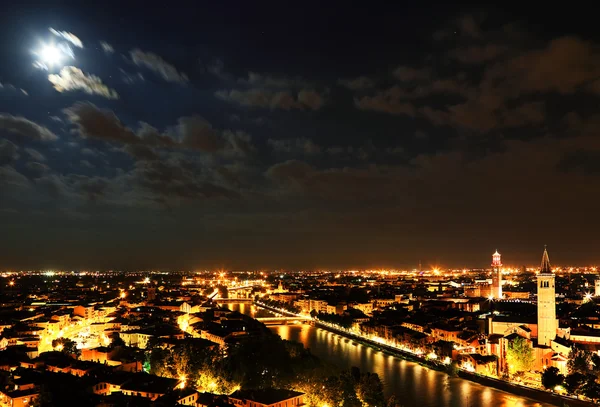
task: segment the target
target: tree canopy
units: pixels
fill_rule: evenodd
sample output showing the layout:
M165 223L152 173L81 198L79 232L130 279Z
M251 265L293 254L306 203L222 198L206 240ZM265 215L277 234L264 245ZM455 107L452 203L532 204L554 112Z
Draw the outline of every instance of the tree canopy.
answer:
M525 338L517 337L508 343L506 358L508 364L509 372L514 375L530 371L533 368L534 358L533 350L528 341Z

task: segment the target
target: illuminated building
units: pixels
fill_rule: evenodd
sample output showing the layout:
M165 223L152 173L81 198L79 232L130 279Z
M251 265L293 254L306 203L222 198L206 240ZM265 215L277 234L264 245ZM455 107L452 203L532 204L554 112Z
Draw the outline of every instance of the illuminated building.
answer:
M147 301L154 301L156 298L156 288L154 287L148 287L147 292Z
M545 346L550 346L552 341L556 338L557 329L555 287L555 276L551 269L547 251L545 248L542 259L541 269L537 277L537 314L538 330L538 345Z
M598 297L600 296L600 278L597 278L595 281L595 296Z
M497 250L492 256L493 261L492 262L492 279L491 296L498 299L502 298L502 280L501 267L502 265L500 252L499 254Z

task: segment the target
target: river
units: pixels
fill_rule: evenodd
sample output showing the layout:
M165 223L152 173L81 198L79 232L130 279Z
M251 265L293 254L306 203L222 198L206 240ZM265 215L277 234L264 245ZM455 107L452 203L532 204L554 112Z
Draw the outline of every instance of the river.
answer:
M307 324L270 326L269 328L284 339L300 342L316 356L342 367L356 366L363 370L377 373L382 381L386 398L394 394L401 406L436 407L446 406L451 407L514 407L551 406L530 399L514 395L459 378L450 378L447 374L426 368L418 364L380 352L328 331ZM274 316L271 312L247 303L224 304L231 309L256 318Z

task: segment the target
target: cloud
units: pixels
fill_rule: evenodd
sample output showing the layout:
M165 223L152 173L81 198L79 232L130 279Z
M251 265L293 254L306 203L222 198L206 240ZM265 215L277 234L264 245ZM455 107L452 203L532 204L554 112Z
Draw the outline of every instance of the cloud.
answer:
M76 127L76 132L85 138L93 138L109 142L116 142L137 147L129 147L125 151L131 155L137 157L149 158L154 155L155 151L137 146L189 149L210 153L231 154L241 155L253 151L250 136L245 133L217 130L205 119L199 116L180 117L176 125L168 128L162 133L157 129L145 123L141 122L138 129L134 130L124 125L113 111L99 108L90 102L77 102L72 106L63 110L69 122Z
M16 161L19 157L18 151L18 147L13 143L5 139L0 139L0 165L11 164Z
M6 84L0 83L0 90L1 90L20 91L23 95L28 96L29 96L28 92L21 88L18 88L11 84Z
M96 156L99 154L93 150L89 148L82 148L80 152L81 154L91 156Z
M50 169L47 165L39 162L28 162L25 166L28 171L32 177L37 178L41 177L42 175L47 173Z
M287 110L294 108L300 108L300 105L295 101L293 96L288 92L274 92L258 89L246 90L232 90L228 91L224 90L216 91L215 96L219 99L230 102L234 102L245 106L267 108L275 109L276 108Z
M239 83L251 86L263 88L289 88L294 86L298 86L298 84L303 83L301 79L292 79L282 76L264 75L254 72L248 72L248 79L238 79Z
M172 65L156 54L149 52L145 52L139 49L135 49L130 52L132 60L136 65L145 67L153 71L164 78L167 82L172 82L184 85L190 81L186 74L180 72Z
M87 75L81 70L73 66L62 67L59 75L55 74L50 74L47 79L53 84L55 89L59 92L63 92L75 90L81 90L89 94L102 96L109 99L118 99L119 96L115 90L107 87L100 78L94 75Z
M193 165L184 165L186 163L170 161L158 161L140 161L136 162L134 170L126 176L130 181L160 197L160 202L166 203L168 200L179 199L189 200L194 199L224 198L229 199L234 199L239 196L236 192L203 179L197 175Z
M110 54L114 53L114 49L112 45L104 41L100 41L101 48L102 48L105 53Z
M290 182L299 183L305 180L315 171L313 167L303 161L295 160L289 160L284 162L273 165L266 172L267 176L277 181L284 182Z
M399 66L394 70L393 75L397 78L403 82L421 81L429 79L432 73L427 69L416 69L411 67L405 66Z
M95 168L95 166L89 162L90 161L84 159L79 161L81 166L90 169Z
M350 79L339 79L338 84L351 90L355 91L359 91L371 89L375 86L375 82L371 79L365 76L361 76L356 78Z
M133 144L135 145L129 145L125 146L124 151L131 155L133 157L139 160L155 160L159 158L159 155L151 148L147 146L143 145Z
M29 156L29 157L35 161L42 162L40 161L45 161L46 159L44 155L38 151L32 148L25 148L24 150L26 151Z
M303 89L298 94L298 102L308 107L313 110L317 110L321 108L324 102L323 98L320 94L313 90L309 90Z
M118 142L126 144L132 144L141 143L140 138L130 129L123 125L116 115L112 111L99 108L92 103L82 102L78 102L63 111L70 123L76 126L78 133L85 138L93 138L100 139L105 141Z
M356 107L363 110L372 110L391 114L426 119L436 126L449 126L475 134L487 133L495 129L513 129L530 126L543 126L548 124L549 119L545 106L539 99L548 94L572 95L577 92L600 95L600 46L573 36L556 38L540 45L540 41L522 34L515 36L514 29L502 29L488 32L481 30L482 17L462 18L455 21L455 30L460 31L465 38L456 38L453 50L431 57L444 63L438 72L425 68L421 69L400 65L393 74L401 83L355 99ZM462 73L456 62L469 65L470 73Z
M499 65L490 70L488 74L501 82L503 86L510 86L524 92L557 92L561 94L569 94L580 89L585 90L584 85L596 80L600 77L600 47L575 37L563 37L550 41L545 48L526 52Z
M9 165L0 166L0 183L3 187L7 187L28 188L30 185L29 181L26 177Z
M280 140L274 139L269 139L267 142L272 148L274 152L278 153L293 154L300 154L313 155L318 154L322 152L322 148L314 143L312 140L305 138L296 138L292 139L284 139Z
M282 91L276 92L260 89L253 89L249 90L221 90L216 92L215 96L220 99L225 101L237 103L244 106L265 108L287 110L309 108L313 110L318 110L323 104L323 97L315 91L311 90L301 90L295 99L294 95L287 91Z
M122 77L123 81L128 84L133 84L137 82L144 82L145 80L143 74L139 72L135 73L128 73L125 71L121 69Z
M355 105L359 110L369 110L382 112L397 115L405 115L413 117L416 115L416 109L413 104L410 103L404 100L409 98L407 92L397 86L391 88L380 92L373 96L366 96L354 99Z
M176 127L171 130L172 134L174 134L174 138L179 141L182 145L203 151L210 152L214 152L222 148L222 140L218 135L217 131L213 129L211 124L205 119L199 116L192 116L190 117L183 117L179 119Z
M0 133L2 130L37 140L46 141L53 141L59 138L51 131L47 128L25 118L20 116L14 116L7 113L0 113Z
M449 52L450 57L464 64L481 64L496 60L509 51L509 47L503 45L493 44L487 44L485 45L474 45L461 48L457 48Z
M49 31L56 36L62 38L79 48L83 48L83 44L82 42L78 37L71 33L64 31L58 31L52 28L49 28Z
M311 86L309 82L301 78L292 78L284 76L278 76L267 74L263 74L252 72L248 72L248 79L244 78L238 79L238 83L259 88L289 88Z

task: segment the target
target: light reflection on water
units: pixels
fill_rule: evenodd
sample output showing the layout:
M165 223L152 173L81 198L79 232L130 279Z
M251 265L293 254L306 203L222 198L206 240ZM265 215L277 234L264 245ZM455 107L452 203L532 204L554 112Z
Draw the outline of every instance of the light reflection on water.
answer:
M507 393L458 378L451 378L444 373L428 369L417 364L380 352L328 331L308 325L281 325L269 327L284 339L300 342L316 356L342 367L358 366L363 371L377 372L384 385L386 396L395 395L399 404L405 406L434 407L442 406L455 407L517 407L550 406L529 399ZM228 304L229 308L253 316L271 316L268 311L261 309L256 310L251 304Z

